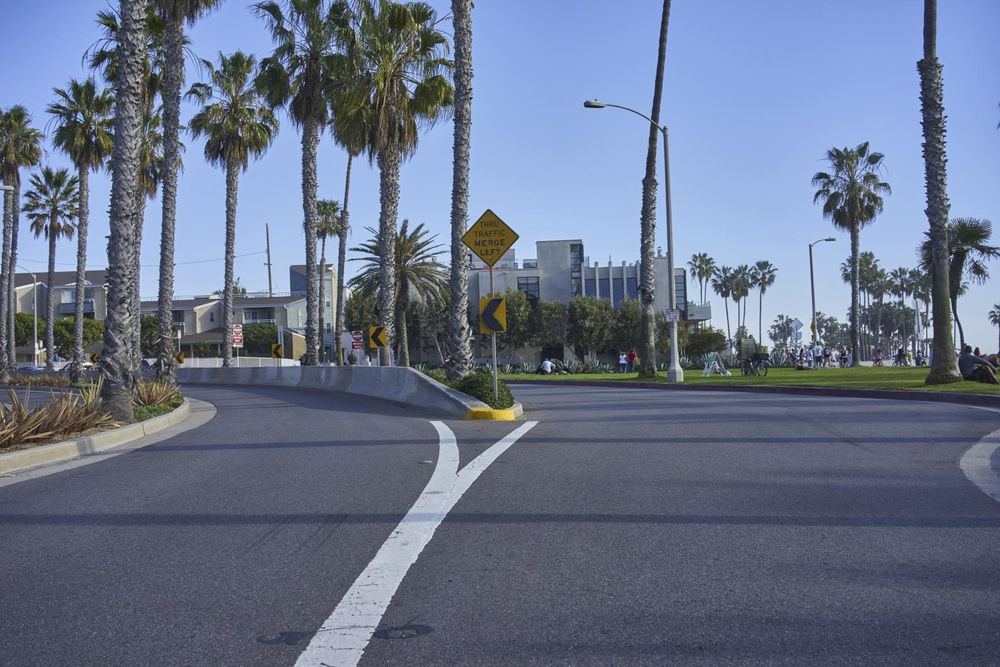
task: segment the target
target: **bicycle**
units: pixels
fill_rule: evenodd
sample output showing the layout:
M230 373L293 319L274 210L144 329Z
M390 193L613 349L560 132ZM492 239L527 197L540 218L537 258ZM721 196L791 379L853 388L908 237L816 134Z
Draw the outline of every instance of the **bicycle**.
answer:
M747 358L743 359L741 366L741 371L744 376L753 375L762 376L766 376L769 364L769 361L764 355L756 354L756 353Z

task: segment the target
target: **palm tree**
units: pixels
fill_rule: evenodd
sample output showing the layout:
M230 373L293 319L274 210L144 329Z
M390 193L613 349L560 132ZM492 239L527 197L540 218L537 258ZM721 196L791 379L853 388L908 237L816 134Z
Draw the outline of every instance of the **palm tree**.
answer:
M721 266L716 269L711 279L711 284L717 295L724 299L727 328L727 345L731 348L731 333L730 320L728 308L728 300L732 296L733 284L733 268L726 266Z
M905 298L911 294L910 273L909 268L903 267L898 267L890 272L889 277L891 287L890 292L899 298L900 311L905 316L901 318L902 347L905 347L907 337L905 311Z
M339 203L334 200L322 199L317 202L318 221L317 226L317 235L321 242L320 266L319 271L320 280L319 285L319 326L321 343L320 348L320 361L324 361L325 353L325 297L326 257L326 241L328 237L338 234L340 221Z
M1000 304L995 304L988 314L990 323L996 326L1000 329ZM1000 353L1000 342L998 342L998 353Z
M0 180L14 190L4 190L4 205L2 259L0 263L0 376L6 377L8 371L16 368L16 361L14 337L14 277L16 260L20 205L21 168L35 166L40 162L42 153L41 145L42 133L31 126L31 116L24 107L16 105L6 111L0 110Z
M393 274L397 282L395 286L397 295L395 316L399 324L396 340L398 361L401 366L409 366L408 341L405 316L411 295L424 302L439 300L447 291L448 271L434 259L443 252L440 244L436 244L437 236L428 236L422 223L410 230L409 221L404 219L395 239L393 257L396 265ZM350 250L363 256L351 260L365 263L349 284L365 295L375 295L381 290L382 268L384 261L382 254L384 245L378 237L379 232L372 228L366 228L373 236L372 240Z
M287 105L291 120L302 130L302 187L305 235L306 293L306 365L317 364L319 343L316 250L318 213L317 208L317 155L321 127L329 121L328 101L322 91L334 77L334 58L337 39L344 29L349 11L346 3L321 0L270 0L254 4L254 12L266 22L275 45L273 53L261 62L259 80L269 102L275 108Z
M161 223L158 307L159 341L157 345L158 359L157 370L158 378L173 383L175 379L173 340L173 288L177 181L180 164L180 114L181 92L184 81L184 67L185 45L184 24L192 25L204 14L221 4L221 0L154 0L151 4L163 22L164 36L163 78L161 95L163 102L163 162L161 203L162 215Z
M342 339L345 323L346 292L344 275L346 268L347 237L350 229L348 208L353 160L364 151L367 141L369 110L366 99L360 99L353 95L341 85L331 85L326 92L330 103L332 120L330 126L335 142L346 150L348 156L345 175L345 188L339 223L337 227L338 244L337 295L337 307L334 326L334 339L336 362L339 366L344 360Z
M203 106L189 123L193 136L206 138L204 154L208 162L225 170L226 186L226 226L223 310L222 364L228 368L232 362L233 289L233 266L235 255L236 212L237 208L239 175L247 169L251 158L259 158L271 144L278 131L278 121L253 79L257 60L253 56L237 51L228 57L220 54L218 68L206 60L203 65L209 76L210 83L199 83L192 86L190 93Z
M151 200L156 194L164 167L162 125L162 114L155 104L156 98L162 91L166 66L166 44L165 23L153 4L144 2L141 12L142 54L136 66L140 68L139 102L141 115L140 130L140 156L139 187L133 191L137 199L134 205L137 215L133 222L137 228L132 232L131 240L137 252L130 254L133 264L128 275L135 279L129 286L134 312L140 313L139 266L145 207L143 195ZM123 31L122 11L107 10L99 12L97 20L102 36L83 54L91 69L99 71L116 92L121 73L120 60L120 41ZM140 321L138 315L131 324L133 328L127 341L136 373L141 362Z
M141 135L144 107L146 33L144 20L146 4L143 0L121 0L121 24L117 36L118 47L115 88L116 101L114 139L112 158L112 186L108 251L108 276L107 309L101 367L104 378L102 398L114 416L125 423L133 421L132 399L137 382L138 366L132 352L134 332L138 330L139 312L135 307L133 292L138 282L137 267L137 229L141 207L139 189L141 162Z
M111 114L113 98L108 90L99 90L92 77L83 82L72 79L67 89L54 89L57 100L48 106L47 110L56 126L53 143L68 155L76 167L79 186L79 206L77 226L77 257L73 343L73 363L71 367L71 381L78 382L84 361L83 332L89 211L89 173L102 167L111 153L113 143Z
M763 260L759 260L751 270L753 282L757 287L759 291L759 323L758 342L762 342L762 304L763 294L775 283L777 269L769 261Z
M737 307L737 328L745 327L746 308L744 303L741 316L741 304L742 300L748 297L750 292L755 286L750 267L747 265L740 265L732 272L731 295Z
M931 251L929 271L932 279L933 323L932 367L925 381L929 384L940 384L960 381L951 329L951 306L957 299L956 286L950 286L948 225L950 204L947 194L945 123L943 95L942 66L936 54L937 0L924 0L923 57L917 63L920 80L920 90L927 207L925 211L928 219Z
M890 185L880 179L884 156L880 153L869 151L869 145L867 141L854 148L831 148L826 155L832 169L831 173L819 172L812 177L812 185L818 188L814 196L814 202L823 201L823 216L831 219L835 227L849 231L851 239L851 342L854 366L860 365L859 344L859 287L858 264L860 229L874 220L884 207L883 196L891 193Z
M699 292L701 304L705 302L707 297L706 290L710 279L714 274L716 267L715 261L706 253L693 254L688 263L692 276L698 280L700 288Z
M923 303L929 316L929 306L931 285L929 274L925 271L915 268L909 270L909 281L911 289L910 293L913 298L914 304L914 311L917 315L914 319L915 325L915 332L912 349L914 356L916 355L918 339L922 338L924 333L922 319L920 311L920 304Z
M400 4L387 0L358 0L351 21L351 32L345 41L346 50L341 71L350 78L344 85L345 94L356 100L368 113L366 150L380 169L380 199L379 238L382 243L381 256L383 260L379 294L379 318L392 340L394 335L396 307L394 245L399 202L399 174L402 161L415 152L421 128L435 123L453 103L453 89L447 75L453 63L443 56L447 48L447 38L438 28L439 19L432 7L423 3ZM389 350L382 350L382 364L389 365Z
M23 210L30 223L30 228L36 238L43 235L47 238L49 245L47 286L46 293L46 368L53 371L54 333L55 316L54 283L57 241L61 236L71 240L74 232L74 221L77 217L80 203L78 178L65 169L53 170L49 167L43 167L40 174L32 174L30 181L31 189L26 192Z
M957 312L958 297L964 292L962 281L966 279L975 284L984 284L989 278L987 261L1000 257L1000 247L990 245L992 226L990 220L974 218L957 218L952 220L946 228L949 249L948 260L950 309L958 329L961 348L965 345L964 331ZM930 232L920 248L922 264L927 271L932 272L935 266L933 256L933 242Z
M473 75L472 52L472 0L452 0L452 19L454 30L454 72L455 106L454 117L450 265L450 294L448 318L448 353L446 369L449 380L457 380L469 374L472 360L470 329L468 319L468 252L462 240L467 228L468 212Z
M640 277L639 292L641 305L640 364L638 375L641 379L656 377L655 277L654 262L657 182L656 177L657 147L660 132L659 123L665 65L665 55L669 20L670 0L664 0L659 35L657 62L654 85L644 176L642 183L642 195L640 225Z

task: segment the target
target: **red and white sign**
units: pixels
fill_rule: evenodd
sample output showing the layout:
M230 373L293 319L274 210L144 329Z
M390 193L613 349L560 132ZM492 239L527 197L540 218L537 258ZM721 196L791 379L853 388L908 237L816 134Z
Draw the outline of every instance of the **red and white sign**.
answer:
M360 350L364 349L364 336L362 331L352 331L351 334L352 341L351 350Z
M242 347L244 343L243 334L243 328L241 324L234 324L232 328L232 342L233 346L238 347Z

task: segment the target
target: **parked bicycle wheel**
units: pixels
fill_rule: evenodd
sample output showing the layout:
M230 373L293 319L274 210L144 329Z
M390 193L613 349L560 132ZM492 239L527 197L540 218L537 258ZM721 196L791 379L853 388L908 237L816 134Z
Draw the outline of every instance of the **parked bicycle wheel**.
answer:
M748 359L743 359L741 366L741 371L743 376L751 375L753 372L753 365L752 361Z
M762 361L757 363L757 374L761 376L767 376L768 364Z

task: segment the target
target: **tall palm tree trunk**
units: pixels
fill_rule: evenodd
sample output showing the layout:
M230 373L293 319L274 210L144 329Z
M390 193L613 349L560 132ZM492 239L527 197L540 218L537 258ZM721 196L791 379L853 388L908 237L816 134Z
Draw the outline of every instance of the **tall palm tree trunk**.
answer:
M54 281L57 237L54 229L55 215L50 213L48 225L48 241L49 245L48 252L48 266L46 298L46 326L45 341L47 353L46 360L46 369L50 371L54 370L53 358L55 349L54 344L55 304L53 297L54 290L52 288Z
M226 165L226 221L224 285L223 306L223 333L222 344L223 358L222 362L224 367L230 367L232 363L233 350L232 341L234 283L234 264L235 250L236 216L238 190L239 168L235 161L229 160Z
M335 323L335 335L336 365L344 364L342 336L345 325L344 319L345 307L345 281L347 234L349 227L349 220L348 205L353 157L349 152L345 181L345 190L338 234L339 243L338 250L337 295L337 305Z
M137 212L134 236L135 251L132 260L133 266L131 290L133 319L131 334L130 346L135 371L138 373L142 365L141 332L141 297L140 290L141 268L141 245L143 232L146 201L146 196L140 187L137 191Z
M323 362L326 356L325 351L325 287L326 265L326 237L324 236L321 242L321 247L319 271L318 296L319 304L318 320L319 338L319 361Z
M860 241L860 231L857 223L852 222L850 226L851 254L851 292L850 333L852 357L852 366L860 366L859 323L860 316L859 267Z
M763 290L761 290L759 296L759 321L758 344L761 344L763 342L762 333L762 326L763 322L762 317L762 306Z
M316 120L310 117L304 121L302 139L302 186L305 229L306 281L306 365L316 365L318 360L318 333L317 329L318 309L316 252L317 232L317 152L319 141L319 126Z
M950 301L952 311L952 315L959 334L959 343L960 349L964 349L965 344L964 331L957 310L958 294L952 294Z
M158 378L173 383L175 379L173 328L173 293L176 205L180 146L179 137L181 92L184 62L183 39L183 18L179 12L170 12L165 24L166 42L166 57L162 95L163 101L163 168L161 198L162 214L157 318L159 337L156 348L158 360L157 367Z
M127 422L133 421L132 399L137 380L137 369L130 354L130 341L138 314L134 312L131 288L136 282L134 257L138 252L136 241L136 229L139 216L140 127L142 118L143 61L145 49L144 18L147 0L120 0L121 25L118 38L119 70L116 85L116 115L112 164L112 188L108 250L108 309L105 327L101 367L104 378L102 396L108 408L117 419Z
M642 378L656 377L655 308L655 248L656 192L657 186L656 175L657 145L660 132L659 127L650 123L645 172L642 183L640 285L641 318L640 329L640 365L637 375ZM654 82L654 93L650 117L655 124L659 123L665 65L665 58L670 6L670 0L664 0L659 37L657 64ZM669 275L668 280L674 281L674 277Z
M0 263L0 377L6 378L9 372L15 369L9 367L7 344L8 346L7 331L8 325L7 314L13 303L7 298L8 290L8 285L14 282L14 274L10 262L12 229L14 225L14 212L16 208L14 192L4 190L2 259Z
M378 154L378 163L380 174L380 203L379 244L381 261L378 306L379 324L385 327L391 343L395 341L395 323L396 283L395 258L399 193L399 179L401 156L397 150L390 149ZM387 366L391 364L390 347L380 349L380 365Z
M408 332L406 317L406 313L409 301L408 294L408 285L404 282L400 287L400 292L397 296L397 304L398 304L396 316L397 364L402 367L409 367Z
M457 380L471 372L472 355L468 316L468 252L462 240L467 229L468 210L473 85L472 42L472 0L452 0L455 57L454 78L455 95L454 116L452 204L451 213L451 234L450 299L448 317L448 331L446 371L450 380Z
M11 229L11 242L8 267L9 277L7 284L6 340L7 364L12 371L17 369L15 334L15 319L16 305L15 292L18 236L20 215L20 190L19 185L15 184L13 194L13 209Z
M957 371L957 362L951 330L951 309L948 268L949 256L947 225L950 205L947 194L945 124L943 96L942 67L936 55L936 32L937 0L924 0L923 57L917 64L920 80L920 87L927 207L925 211L928 218L931 247L931 267L933 310L933 324L932 367L926 379L926 384L938 384L960 381L961 377Z
M71 374L71 382L79 382L84 361L83 336L86 272L87 244L89 217L89 166L84 165L78 168L79 190L79 206L77 228L77 256L72 357Z
M725 311L726 315L727 337L727 346L731 347L732 338L731 333L730 319L728 307L728 297L724 299Z

